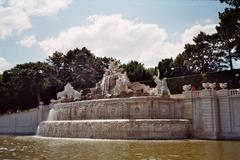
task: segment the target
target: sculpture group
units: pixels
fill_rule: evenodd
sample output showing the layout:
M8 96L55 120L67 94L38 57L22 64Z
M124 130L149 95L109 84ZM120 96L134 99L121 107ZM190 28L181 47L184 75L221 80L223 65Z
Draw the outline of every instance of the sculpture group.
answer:
M156 87L152 88L144 84L137 82L131 83L128 77L126 72L123 72L123 70L120 66L120 62L115 60L110 62L109 67L106 69L104 74L102 80L97 83L95 87L90 89L90 93L86 94L84 99L92 99L109 98L122 97L141 96L145 95L146 96L153 96L170 97L170 92L168 87L167 84L166 78L160 79L160 72L155 76L153 76L154 82L156 83ZM83 99L82 92L83 91L77 92L79 91L74 90L70 83L68 83L64 88L64 90L58 93L57 94L57 100L53 100L50 102L54 103L70 101L74 101Z

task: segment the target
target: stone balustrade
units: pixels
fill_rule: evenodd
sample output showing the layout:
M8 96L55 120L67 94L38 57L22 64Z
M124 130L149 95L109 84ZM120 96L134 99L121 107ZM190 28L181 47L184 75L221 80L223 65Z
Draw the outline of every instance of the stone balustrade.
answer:
M183 100L184 108L188 108L188 112L185 113L185 117L192 117L193 123L192 122L193 132L193 137L207 139L205 138L214 139L222 138L225 139L240 139L240 91L239 89L233 89L227 90L227 83L221 83L220 86L223 89L217 90L213 89L216 87L210 88L208 83L204 84L205 89L198 91L194 91L188 90L183 92L184 97ZM211 86L216 86L216 84Z

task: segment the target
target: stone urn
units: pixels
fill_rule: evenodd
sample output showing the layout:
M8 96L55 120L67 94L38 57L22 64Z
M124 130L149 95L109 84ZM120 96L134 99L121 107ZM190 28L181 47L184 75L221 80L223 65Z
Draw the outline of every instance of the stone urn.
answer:
M183 91L190 91L191 89L191 84L187 85L183 85L182 87Z
M228 84L229 83L219 83L220 88L222 89L226 89Z
M209 83L209 86L212 90L216 88L216 82L212 83Z
M208 82L206 83L202 83L202 87L205 89L209 89L209 87L210 87Z

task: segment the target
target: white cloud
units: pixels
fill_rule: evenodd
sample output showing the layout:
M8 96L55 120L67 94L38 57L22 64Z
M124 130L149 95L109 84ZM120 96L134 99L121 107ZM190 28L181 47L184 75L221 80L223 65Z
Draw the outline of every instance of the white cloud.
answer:
M29 48L33 46L35 44L36 44L37 41L34 35L32 35L28 36L22 37L24 38L20 41L16 43L19 43L21 46Z
M185 31L181 36L182 42L185 43L193 43L193 40L192 40L194 36L195 36L201 31L206 32L204 33L211 34L216 33L216 24L212 24L202 25L198 24L196 25L195 25L190 28L185 30Z
M71 4L72 0L9 0L9 5L14 8L18 10L20 10L24 12L28 15L33 16L47 16L54 15L57 13L61 10L66 8Z
M76 48L76 47L80 48L85 46L98 56L107 56L114 57L121 60L123 62L127 62L131 60L137 60L144 63L147 66L151 66L156 65L159 60L163 58L167 58L174 57L179 53L183 51L184 45L186 43L191 42L192 37L198 34L200 30L208 32L208 33L213 31L215 27L215 24L203 26L197 25L185 30L183 34L179 36L179 42L173 43L167 41L168 36L169 36L165 29L155 24L150 24L142 23L125 19L120 15L112 15L108 16L100 15L95 15L87 18L90 24L89 25L73 27L67 30L62 32L56 37L49 37L39 42L39 44L43 51L48 54L51 54L57 50L58 51L65 53L70 49Z
M11 66L9 62L5 59L1 57L0 58L0 73L1 73L5 70L9 68Z
M16 32L16 33L20 33L24 30L31 28L30 16L49 16L57 14L59 11L68 7L72 1L73 0L12 0L4 1L0 0L0 39L4 39L6 37L11 35Z
M15 10L9 7L4 8L0 6L0 39L4 39L5 37L10 35L14 32L20 33L21 32L26 29L30 28L31 27L31 23L29 22L29 18L22 12L17 11L19 10Z

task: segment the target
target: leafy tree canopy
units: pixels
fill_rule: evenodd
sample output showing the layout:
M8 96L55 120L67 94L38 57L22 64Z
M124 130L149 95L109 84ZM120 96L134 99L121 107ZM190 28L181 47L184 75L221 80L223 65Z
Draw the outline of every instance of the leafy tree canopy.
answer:
M220 0L221 3L225 3L233 7L238 8L240 7L240 1L238 0Z

